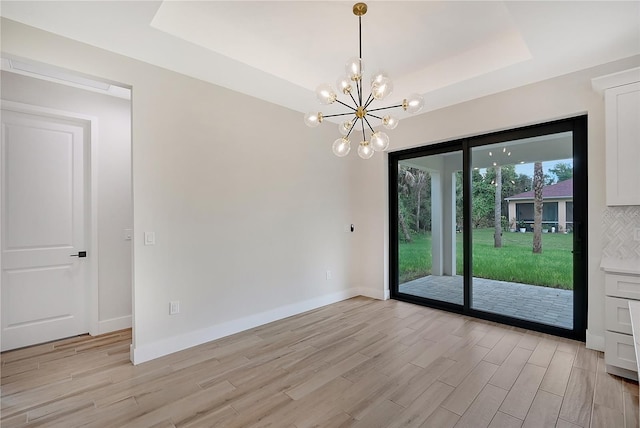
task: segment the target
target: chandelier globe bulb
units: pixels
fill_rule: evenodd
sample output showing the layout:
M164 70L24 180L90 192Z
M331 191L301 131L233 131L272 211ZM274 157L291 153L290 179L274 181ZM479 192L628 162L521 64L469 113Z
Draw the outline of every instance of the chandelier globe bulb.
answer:
M346 76L342 76L337 80L336 84L337 90L345 95L349 95L353 89L352 86L350 77Z
M369 159L373 156L374 152L369 142L365 140L365 141L360 142L358 149L358 155L363 159Z
M334 103L337 99L337 95L332 87L327 83L323 83L317 87L316 91L316 95L318 99L321 103L326 105Z
M314 128L318 126L323 120L323 116L321 112L310 112L305 115L304 120L305 124L309 127Z
M396 117L389 115L387 115L382 118L382 124L385 129L391 130L395 129L398 125L399 121Z
M342 137L335 140L332 146L332 150L335 155L339 157L343 157L349 154L350 150L350 141L346 137Z
M362 59L357 57L353 57L346 62L345 69L346 73L349 78L353 81L359 81L362 79L362 75L364 71L364 65Z
M413 114L417 113L423 109L424 105L424 98L419 94L414 93L410 95L404 100L402 105L405 111Z
M371 93L373 97L377 100L381 100L387 97L393 90L393 84L390 78L383 76L377 76L379 77L372 81L371 88Z
M351 130L353 126L353 122L351 121L345 121L338 125L338 129L340 134L344 136L348 135L348 134Z
M384 151L388 149L389 145L389 138L386 133L379 131L375 131L371 136L370 140L370 144L371 148L375 151Z

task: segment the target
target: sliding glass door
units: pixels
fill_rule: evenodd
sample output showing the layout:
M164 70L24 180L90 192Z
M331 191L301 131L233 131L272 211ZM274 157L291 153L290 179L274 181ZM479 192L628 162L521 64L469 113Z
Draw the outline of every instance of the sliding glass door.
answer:
M462 153L460 149L443 153L435 153L399 161L397 165L398 263L398 285L400 293L460 306L463 304L462 245L460 232L462 225Z
M390 279L391 297L563 336L584 339L586 324L586 165L586 116L393 153L389 156L390 220Z
M567 210L574 198L572 131L557 133L478 146L471 149L472 181L472 248L473 258L471 283L472 289L470 306L474 309L573 330L573 245L572 212Z

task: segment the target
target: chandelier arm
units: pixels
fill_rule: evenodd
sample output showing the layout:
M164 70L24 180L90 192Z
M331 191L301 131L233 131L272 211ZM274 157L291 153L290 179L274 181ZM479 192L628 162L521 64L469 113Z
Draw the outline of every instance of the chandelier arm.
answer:
M374 133L375 132L373 128L370 124L366 117L363 117L363 119L369 127L372 133Z
M349 92L349 94L351 98L356 106L358 105L358 103L351 92Z
M352 123L351 127L349 131L345 137L346 138L348 138L354 128L357 121L358 120L354 120Z
M366 141L364 122L364 118L365 117L361 118L362 123L362 127L363 141Z
M370 94L365 103L364 107L365 109L374 101L374 97L373 99L372 94Z
M354 113L352 112L349 112L345 113L336 114L328 115L323 115L323 118L335 117L348 115L352 115Z
M370 116L380 120L384 120L381 117L371 114L368 112L367 111L367 116Z
M358 110L357 109L337 99L335 101L344 106L354 111ZM324 116L327 117L329 116Z
M378 111L383 110L400 107L404 106L401 104L397 105L391 106L379 108L368 110L368 112Z

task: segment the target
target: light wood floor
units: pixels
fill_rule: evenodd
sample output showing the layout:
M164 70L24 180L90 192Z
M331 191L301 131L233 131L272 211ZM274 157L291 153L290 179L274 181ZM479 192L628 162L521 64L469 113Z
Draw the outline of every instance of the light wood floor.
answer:
M130 330L93 338L85 336L1 354L1 427L19 426L172 427L238 427L261 426L284 427L510 427L638 427L638 384L605 374L602 353L586 349L582 343L508 327L396 301L378 301L365 298L354 298L136 366L129 364Z

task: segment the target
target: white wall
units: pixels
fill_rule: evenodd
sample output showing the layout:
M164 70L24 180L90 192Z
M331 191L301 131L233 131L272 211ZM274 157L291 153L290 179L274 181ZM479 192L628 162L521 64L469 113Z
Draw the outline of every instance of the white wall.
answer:
M386 157L376 156L365 163L355 156L339 161L329 152L335 133L331 127L305 128L300 114L247 96L3 19L2 24L2 52L133 85L133 176L135 241L134 246L134 359L138 362L358 293L382 298L388 291L388 221ZM589 113L589 240L589 332L597 339L603 335L603 277L598 267L602 246L600 234L604 204L604 135L602 98L591 90L590 78L639 65L640 57L634 58L493 95L406 120L391 134L393 150L582 114ZM143 246L142 232L155 231L157 246ZM168 316L168 301L181 300L182 314ZM344 225L355 223L356 233L344 233ZM332 281L325 280L325 270L333 271Z
M589 242L588 259L588 322L587 345L599 349L604 346L604 277L599 268L602 252L602 214L605 209L604 140L604 98L592 90L591 78L635 67L640 64L640 55L623 60L481 98L404 120L391 134L391 151L434 143L537 123L588 113L588 166L589 188L588 195L589 219L588 238ZM356 250L362 258L371 261L368 267L361 266L360 273L354 276L360 279L359 287L372 288L372 293L388 293L388 204L386 188L387 176L387 160L375 156L370 161L356 164L358 181L355 185L365 189L357 195L359 211L355 213L357 221L361 223L361 233L357 236ZM372 186L362 187L364 183L376 183Z
M329 148L336 135L332 126L311 130L304 125L301 114L226 89L3 19L2 24L2 52L131 85L132 91L134 238L134 361L140 362L233 332L359 294L351 285L353 234L343 232L344 225L352 223L350 196L354 158L338 161ZM143 246L143 232L155 231L157 245ZM181 301L181 313L170 317L168 304L172 299ZM325 271L332 270L332 279L327 281Z
M93 116L98 119L98 141L93 144L98 151L98 295L97 334L124 328L131 327L131 310L132 254L131 241L125 241L123 233L125 228L131 228L133 224L131 200L131 113L130 101L46 81L6 72L0 74L0 88L3 100L7 100Z

